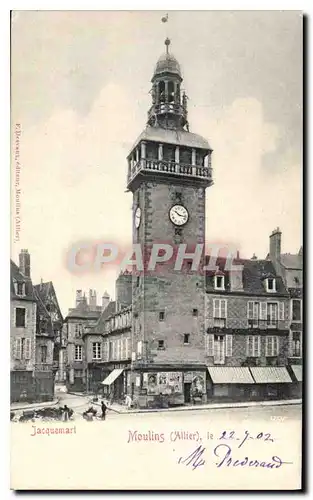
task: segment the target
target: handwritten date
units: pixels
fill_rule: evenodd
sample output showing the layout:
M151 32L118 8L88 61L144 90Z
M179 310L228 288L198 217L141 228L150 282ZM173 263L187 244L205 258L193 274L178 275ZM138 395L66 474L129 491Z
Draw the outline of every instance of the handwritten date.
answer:
M219 440L226 441L230 441L234 440L239 441L238 448L241 448L247 440L261 440L265 442L274 442L274 440L270 433L265 433L261 432L256 435L252 435L246 430L244 431L244 435L239 435L234 432L236 431L225 431L224 430L219 438Z

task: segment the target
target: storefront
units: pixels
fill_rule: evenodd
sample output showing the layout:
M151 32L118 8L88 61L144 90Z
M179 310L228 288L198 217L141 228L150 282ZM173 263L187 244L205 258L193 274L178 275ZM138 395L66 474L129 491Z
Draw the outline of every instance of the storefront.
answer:
M290 392L291 388L292 380L286 368L287 367L271 367L250 367L250 370L256 385L256 389L260 398L264 400L273 399L273 400L288 399Z
M227 367L221 366L215 367L208 367L209 377L207 387L208 400L235 400L240 401L249 400L254 388L255 381L252 377L248 367Z
M109 375L103 380L102 384L104 387L104 397L105 397L111 400L118 401L123 401L125 394L125 382L124 378L126 377L126 373L124 372L124 368L120 368L116 369L113 369Z

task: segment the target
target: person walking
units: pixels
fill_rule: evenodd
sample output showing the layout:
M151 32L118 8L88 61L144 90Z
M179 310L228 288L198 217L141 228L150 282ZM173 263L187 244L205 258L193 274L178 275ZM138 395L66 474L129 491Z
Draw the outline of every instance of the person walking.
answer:
M102 418L101 416L102 420L105 420L106 416L106 413L107 407L104 402L103 400L101 403Z
M63 409L64 413L64 421L68 421L69 415L69 408L66 406L68 405L64 405Z

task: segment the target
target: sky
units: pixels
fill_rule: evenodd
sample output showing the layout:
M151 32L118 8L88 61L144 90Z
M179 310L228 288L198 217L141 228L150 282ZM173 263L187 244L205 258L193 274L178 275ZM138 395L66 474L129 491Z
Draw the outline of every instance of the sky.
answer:
M53 281L63 314L75 303L75 289L97 289L99 300L105 290L114 298L117 269L74 275L66 266L66 256L69 248L78 241L113 241L122 246L130 245L132 226L132 194L126 193L127 155L134 141L144 128L150 103L151 78L157 60L164 50L164 38L170 36L170 49L180 63L188 96L190 131L201 134L208 140L213 150L212 160L214 185L207 189L206 222L206 242L233 243L243 257L249 258L254 254L263 259L268 251L268 238L274 228L281 227L283 252L296 253L302 244L302 15L295 11L236 11L170 12L168 24L160 22L164 12L52 11L20 11L13 14L11 59L12 179L12 257L17 263L19 250L26 247L31 255L32 282ZM21 202L19 241L14 241L14 215L16 208L15 180L17 167L14 158L16 124L20 124L19 149Z

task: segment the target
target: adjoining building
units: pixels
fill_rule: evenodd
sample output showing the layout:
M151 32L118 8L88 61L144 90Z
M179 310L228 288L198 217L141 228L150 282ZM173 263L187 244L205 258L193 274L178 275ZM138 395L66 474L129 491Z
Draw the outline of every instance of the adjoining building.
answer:
M226 398L243 400L289 398L292 380L286 368L288 358L289 338L289 295L281 277L276 274L274 266L269 260L241 259L239 257L232 263L242 269L235 272L225 270L225 259L217 259L218 271L207 272L206 333L206 353L209 378L207 388L208 399Z
M53 395L55 382L63 382L65 374L64 363L65 345L65 339L62 338L63 318L60 308L55 290L52 282L43 282L42 279L40 284L34 286L34 290L37 300L39 315L37 325L36 369L40 381L38 390L44 393Z
M76 307L69 310L64 322L62 335L66 343L66 384L69 391L85 391L87 387L86 349L84 343L84 334L91 327L95 326L102 312L106 307L110 299L108 294L105 292L102 298L102 305L98 305L96 291L91 289L89 292L89 301L87 301L86 295L80 290L76 290Z
M295 397L302 396L302 381L303 375L302 370L303 348L303 314L302 310L303 296L303 251L301 246L297 254L281 253L281 238L282 234L279 228L276 228L270 236L270 246L267 258L271 260L278 274L282 279L288 291L290 299L289 332L289 342L288 361L290 374L293 379L293 393Z
M11 286L10 347L11 361L10 365L11 391L11 402L22 401L30 401L35 400L35 392L34 375L36 359L36 336L37 304L32 283L30 276L30 257L27 250L22 250L19 256L19 268L11 259Z
M52 283L43 284L33 287L31 276L30 254L24 248L19 255L19 267L11 260L11 401L43 401L52 400L54 396L55 373L57 372L59 365L57 341L57 332L62 329L62 315L58 303L55 291Z

